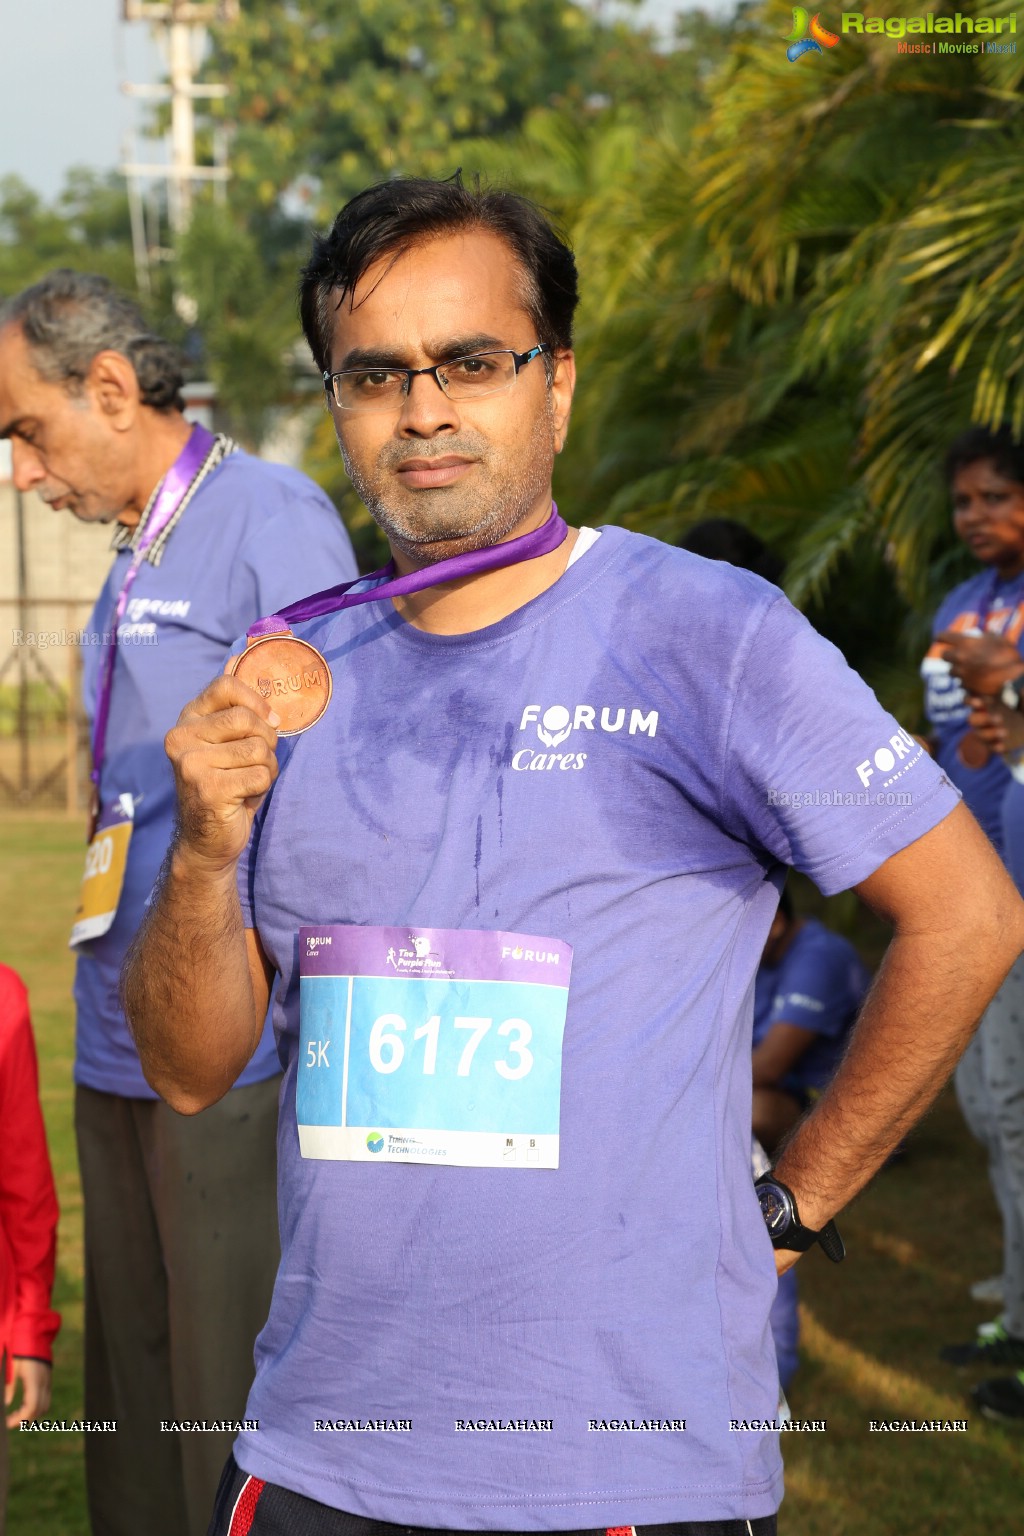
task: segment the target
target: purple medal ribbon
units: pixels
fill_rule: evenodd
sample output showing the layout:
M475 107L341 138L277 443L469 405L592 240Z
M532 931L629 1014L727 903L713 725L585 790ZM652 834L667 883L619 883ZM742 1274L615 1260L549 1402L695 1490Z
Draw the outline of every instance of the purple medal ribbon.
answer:
M285 607L279 612L259 620L247 630L247 638L252 640L283 631L293 622L300 622L364 603L413 593L427 588L535 558L552 552L562 544L568 533L568 528L553 502L550 514L540 527L515 539L455 556L404 576L395 576L394 561L367 576L330 588ZM380 584L357 593L351 588L379 579Z
M214 435L196 423L184 448L166 475L116 600L111 643L106 655L98 696L92 746L93 765L90 776L98 809L99 786L110 708L119 626L126 610L129 595L147 552L174 516L215 441Z

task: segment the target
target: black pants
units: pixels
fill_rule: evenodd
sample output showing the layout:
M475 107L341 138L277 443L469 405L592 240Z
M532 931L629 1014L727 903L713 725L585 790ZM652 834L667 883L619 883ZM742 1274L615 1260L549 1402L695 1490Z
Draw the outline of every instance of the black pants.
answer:
M223 1472L208 1536L465 1536L465 1533L448 1532L398 1525L349 1514L244 1473L230 1456ZM759 1518L688 1522L636 1527L636 1536L777 1536L776 1515ZM613 1536L603 1529L580 1532L551 1533L551 1536ZM614 1528L614 1536L626 1536L630 1528ZM508 1532L489 1536L518 1536Z

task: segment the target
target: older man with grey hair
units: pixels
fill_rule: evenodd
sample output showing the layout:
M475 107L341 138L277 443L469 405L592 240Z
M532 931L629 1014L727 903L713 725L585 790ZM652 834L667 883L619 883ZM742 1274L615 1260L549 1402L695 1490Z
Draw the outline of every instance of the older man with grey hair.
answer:
M266 1318L278 1256L275 1198L275 1142L280 1068L272 1032L266 1027L253 1059L221 1101L193 1119L179 1117L156 1097L142 1071L119 1004L119 973L172 836L175 790L162 742L183 704L221 667L233 643L254 620L309 592L356 575L349 540L331 502L302 474L248 457L229 439L188 423L183 414L181 365L173 346L149 331L137 307L100 277L58 270L0 307L0 436L11 440L14 484L82 520L114 524L114 561L84 637L84 694L92 725L94 803L88 857L71 940L76 948L76 1124L85 1209L85 1417L117 1422L117 1433L86 1435L89 1512L95 1536L202 1536L224 1460L253 1375L253 1340Z

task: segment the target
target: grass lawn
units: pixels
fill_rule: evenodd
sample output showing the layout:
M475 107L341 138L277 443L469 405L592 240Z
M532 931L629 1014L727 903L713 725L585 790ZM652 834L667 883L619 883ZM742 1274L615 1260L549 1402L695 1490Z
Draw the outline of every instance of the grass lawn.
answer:
M82 1209L72 1119L73 1016L70 993L74 966L67 939L85 856L85 823L25 814L0 820L0 960L18 970L28 986L40 1061L41 1092L61 1212L58 1239L58 1264L54 1302L64 1321L55 1346L54 1394L50 1417L71 1419L82 1415ZM8 1512L9 1536L87 1536L81 1435L25 1435L10 1433L11 1489Z
M790 1395L795 1417L827 1420L827 1433L793 1436L785 1441L788 1492L780 1524L784 1536L1010 1536L1024 1528L1024 1432L1003 1431L970 1412L964 1393L971 1380L936 1360L938 1344L967 1337L988 1314L966 1296L970 1281L997 1269L1000 1237L980 1153L966 1135L949 1091L913 1139L905 1160L885 1171L841 1222L850 1257L836 1269L817 1251L801 1260L803 1362ZM25 817L0 821L0 931L5 936L0 958L20 971L29 986L41 1062L43 1099L61 1206L56 1304L65 1319L57 1344L53 1418L81 1415L81 1206L71 1120L72 1017L70 999L72 962L65 942L84 856L83 827L65 820ZM86 1536L80 1436L26 1436L11 1435L12 1487L8 1519L11 1536ZM883 1434L869 1432L868 1420L898 1418L970 1419L964 1434ZM873 951L878 935L865 933L866 948Z

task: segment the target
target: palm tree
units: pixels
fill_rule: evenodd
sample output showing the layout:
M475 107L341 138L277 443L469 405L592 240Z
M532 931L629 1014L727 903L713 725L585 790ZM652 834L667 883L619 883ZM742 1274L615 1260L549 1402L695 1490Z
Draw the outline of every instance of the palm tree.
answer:
M921 622L958 568L938 466L947 439L969 420L1021 419L1024 281L1015 211L1024 205L1017 62L986 56L975 70L941 56L903 60L889 37L851 38L801 67L788 63L772 6L746 12L723 38L714 72L692 71L679 100L586 116L546 113L530 118L514 152L492 149L488 164L562 214L578 247L585 297L578 328L581 377L573 430L559 477L560 503L579 520L613 519L668 539L709 514L740 516L787 554L787 590L894 696L905 692L905 671L893 673L893 627L919 645ZM1007 0L958 8L978 16L1009 15Z

